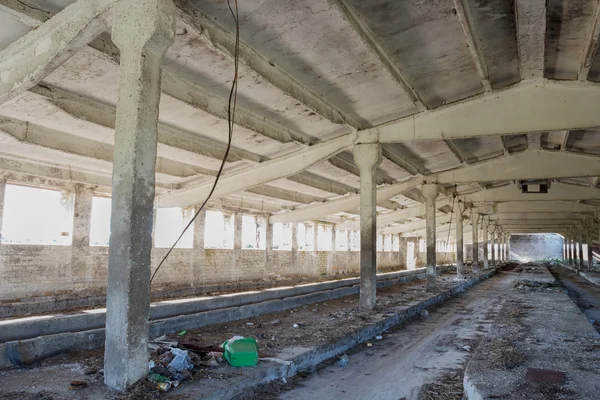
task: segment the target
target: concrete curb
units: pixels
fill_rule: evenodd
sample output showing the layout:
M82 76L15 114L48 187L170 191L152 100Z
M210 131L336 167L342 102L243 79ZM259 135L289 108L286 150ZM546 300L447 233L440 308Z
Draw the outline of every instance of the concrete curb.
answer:
M596 285L596 286L600 286L600 278L595 278L587 275L589 271L582 271L575 268L569 265L566 265L562 264L562 267L572 272L577 274L586 280L590 283Z
M381 320L337 341L305 351L298 355L286 359L293 362L288 366L273 363L269 363L262 368L248 368L238 369L243 377L238 383L232 383L226 388L219 388L212 391L204 390L196 396L189 399L204 400L223 400L239 395L256 386L296 375L298 372L312 369L322 362L337 356L385 331L418 315L424 309L441 304L446 300L459 294L478 283L491 277L496 271L490 270L477 277L468 280L451 289L430 297L425 300L406 306L399 307L383 316Z
M259 291L228 294L211 297L191 298L160 302L151 304L149 321L156 321L156 325L164 325L162 320L170 318L179 318L183 321L190 320L184 316L236 307L242 307L259 303L272 304L267 302L271 301L274 308L276 303L285 304L292 298L302 301L303 296L309 296L316 293L332 291L343 296L358 293L359 278L350 278L341 280L299 285L287 288L275 288ZM47 318L41 317L34 319L29 318L0 321L0 343L68 332L80 332L103 328L105 324L105 308L91 312ZM418 279L423 279L425 275L425 268L394 272L377 275L378 287L385 287ZM226 318L217 318L211 320L210 324L231 321ZM326 295L314 296L316 302L331 299ZM242 318L260 314L251 313L245 316L243 308L238 314ZM453 266L440 266L437 271L444 272ZM166 333L162 331L157 336Z
M192 314L180 315L150 322L150 337L154 337L184 329L198 328L219 323L223 323L293 308L308 304L325 301L359 293L359 285L314 292L302 295L225 308L221 308ZM0 368L24 365L71 350L93 349L104 346L104 322L98 328L84 330L80 327L75 331L62 331L58 333L46 334L36 332L38 336L33 338L13 340L0 345ZM380 288L425 278L425 269L403 271L385 274L378 278L378 287ZM7 329L0 331L5 337L16 335L15 331ZM60 322L49 325L54 329L60 329ZM452 266L438 267L438 271L445 271ZM73 318L68 326L74 328ZM104 314L96 316L104 320ZM23 325L19 331L23 332ZM94 316L86 314L85 317ZM42 322L53 321L49 319Z
M14 302L6 304L0 304L0 318L14 317L15 316L41 313L46 312L55 312L59 313L74 309L87 307L91 308L105 306L106 295L96 296L76 298L59 298L63 296L49 296L37 298L37 301ZM262 285L258 282L248 282L240 284L217 284L205 286L201 288L192 288L155 292L152 293L152 298L156 299L152 304L168 303L168 300L159 300L164 298L189 297L213 297L206 294L212 292L224 292L229 290L264 291L270 291L282 289L291 286L285 286L270 288L268 281ZM394 274L413 273L416 271L424 270L424 267L412 270L406 270L395 272L377 274L382 279L393 279ZM321 283L347 282L360 279L355 277L323 282ZM295 285L295 289L320 283L313 284ZM155 318L163 318L167 315L161 315L159 311ZM452 265L445 265L437 268L452 268ZM189 312L198 312L203 310L193 310Z

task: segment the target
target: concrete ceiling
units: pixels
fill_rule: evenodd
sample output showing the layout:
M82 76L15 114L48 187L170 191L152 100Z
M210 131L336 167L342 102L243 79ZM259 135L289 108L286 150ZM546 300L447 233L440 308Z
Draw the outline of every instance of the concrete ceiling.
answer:
M600 31L598 3L585 0L439 0L377 1L339 0L245 0L240 2L241 62L236 124L223 187L211 205L274 214L273 221L315 219L357 229L359 176L351 151L353 135L376 133L383 144L383 161L377 170L379 227L387 232L414 232L423 209L419 185L424 179L436 181L445 187L440 196L439 212L448 214L455 189L464 201L480 207L495 203L549 202L546 214L563 221L568 212L593 214L600 202L600 130L596 109L599 97L600 59L596 51ZM117 50L106 31L27 91L0 104L0 173L8 180L67 187L77 182L92 186L99 192L110 192L115 115L119 74ZM174 0L178 8L177 35L164 60L156 182L158 205L189 205L201 202L224 154L227 136L226 104L233 74L232 42L234 25L225 1ZM0 3L0 50L5 48L74 1L7 0ZM514 180L544 178L554 179L549 195L520 196ZM281 158L302 166L281 174ZM581 205L582 211L566 211L563 202Z

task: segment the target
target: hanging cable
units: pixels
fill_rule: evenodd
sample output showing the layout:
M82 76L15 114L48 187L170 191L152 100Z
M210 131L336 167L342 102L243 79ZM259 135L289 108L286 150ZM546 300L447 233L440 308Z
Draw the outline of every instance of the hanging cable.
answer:
M231 0L227 0L228 7L235 23L234 69L234 75L229 95L227 111L228 119L228 141L226 150L217 173L212 187L208 195L181 233L177 239L162 259L152 275L150 282L151 284L157 273L185 233L193 223L210 199L215 190L222 173L231 148L235 117L235 112L237 100L238 79L240 34L239 33L239 15L238 0L235 0L235 11L231 5Z

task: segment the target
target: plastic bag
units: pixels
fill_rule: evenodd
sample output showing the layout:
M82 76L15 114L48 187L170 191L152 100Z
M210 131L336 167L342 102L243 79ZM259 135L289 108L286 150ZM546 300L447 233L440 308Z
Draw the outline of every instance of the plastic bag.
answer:
M191 370L195 366L191 362L188 352L174 347L171 351L175 358L168 364L168 368L177 372L184 370Z

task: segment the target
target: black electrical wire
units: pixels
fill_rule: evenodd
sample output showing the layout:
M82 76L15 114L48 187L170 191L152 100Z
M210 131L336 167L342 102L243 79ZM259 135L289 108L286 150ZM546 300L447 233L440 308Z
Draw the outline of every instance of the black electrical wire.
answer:
M227 147L211 190L206 198L194 215L185 227L177 239L163 258L152 275L150 282L151 284L157 273L185 233L193 223L210 199L215 190L223 170L231 148L235 117L235 111L237 100L238 77L239 57L239 17L238 0L235 0L235 11L231 5L230 0L227 0L228 6L236 26L234 56L234 77L229 95L227 112L228 118L228 140Z

